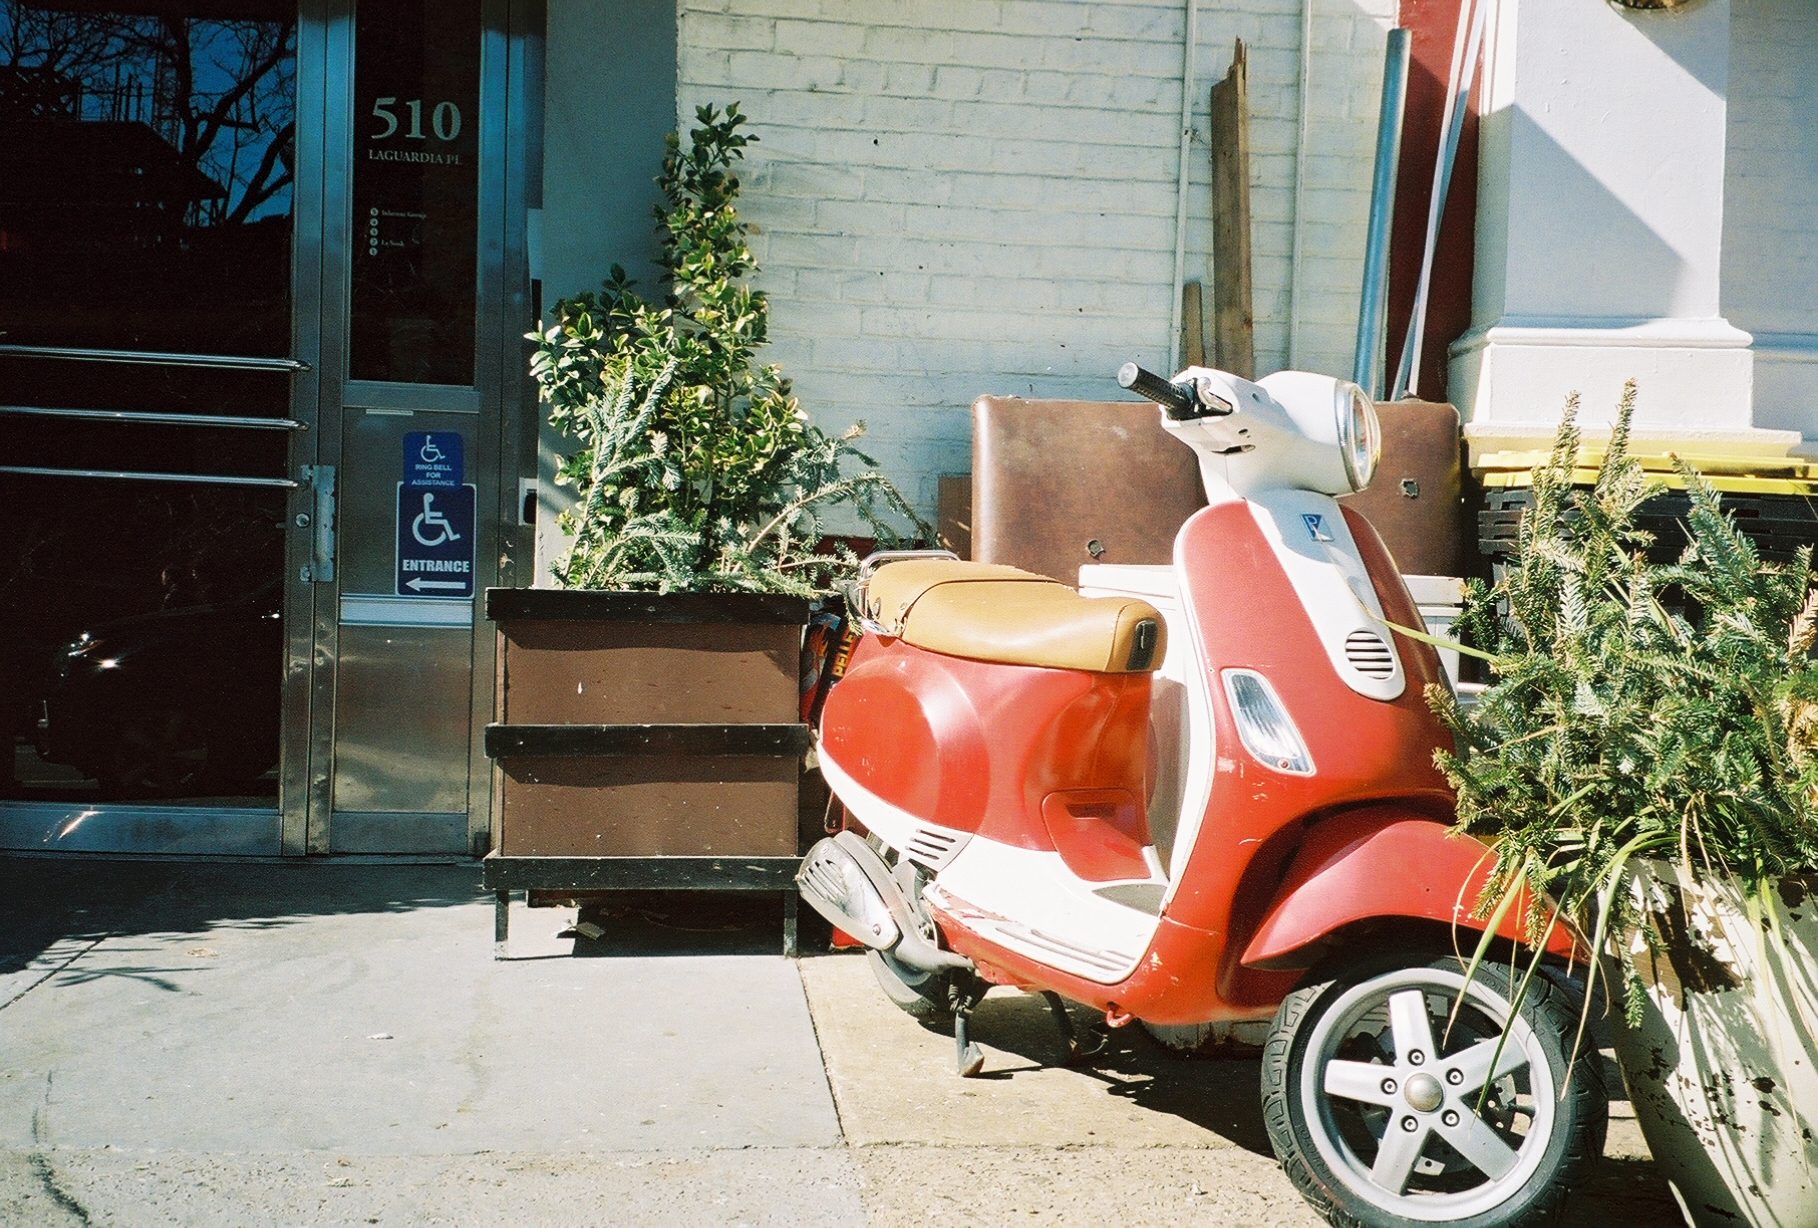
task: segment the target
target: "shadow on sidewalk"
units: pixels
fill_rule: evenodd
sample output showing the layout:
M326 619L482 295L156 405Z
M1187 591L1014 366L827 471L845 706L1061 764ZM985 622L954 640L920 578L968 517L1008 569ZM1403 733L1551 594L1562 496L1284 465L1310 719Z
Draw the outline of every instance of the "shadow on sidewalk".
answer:
M780 951L784 908L779 892L626 891L584 904L578 912L577 926L598 926L599 937L588 937L586 932L576 932L573 955L587 958L640 957L670 955L775 955ZM825 944L825 924L815 917L821 942ZM803 906L804 932L809 928L806 918L812 911Z
M1135 1025L1110 1031L1108 1050L1075 1069L1103 1084L1105 1093L1150 1112L1177 1116L1259 1156L1274 1158L1261 1113L1259 1059L1181 1054L1166 1047ZM1639 1156L1605 1155L1566 1207L1558 1228L1593 1228L1610 1223L1675 1225L1681 1219L1662 1175L1651 1160ZM981 1078L1011 1080L1028 1070L1064 1062L1064 1043L1044 1001L1035 995L998 992L987 997L974 1014L973 1036L982 1043L1028 1060L1030 1067L988 1070ZM1077 1033L1099 1020L1094 1013L1074 1003L1069 1009ZM1609 1076L1620 1090L1620 1077L1612 1062ZM946 1028L929 1028L946 1036Z
M305 918L341 914L393 913L472 904L483 900L478 864L413 865L349 864L299 859L295 864L50 858L0 855L0 974L20 972L56 947L75 953L96 940L137 935L199 933L217 929L263 930L287 926ZM157 984L158 969L134 969L132 973Z
M309 859L284 862L141 860L0 855L0 977L65 953L73 955L96 940L158 934L198 934L217 929L271 930L321 916L389 913L489 903L492 896L481 889L478 863L396 864ZM587 958L743 954L774 955L781 949L782 903L775 893L627 892L584 905L578 919L601 927L597 939L575 933L572 956ZM825 925L803 908L805 936L825 942ZM160 968L132 968L130 973L158 985ZM476 917L476 933L491 922ZM79 966L64 977L87 975Z
M1175 1116L1259 1155L1273 1157L1260 1112L1260 1063L1253 1059L1220 1060L1184 1057L1157 1042L1137 1025L1110 1031L1108 1049L1073 1069L1103 1085L1104 1093L1149 1112ZM973 1014L972 1036L983 1045L1026 1059L1030 1066L992 1069L977 1077L986 1080L1014 1080L1019 1074L1064 1063L1065 1049L1061 1034L1044 1000L1036 995L999 991L987 996ZM1084 1038L1088 1027L1103 1020L1086 1008L1072 1003L1069 1011L1077 1034ZM949 1036L949 1024L928 1029Z

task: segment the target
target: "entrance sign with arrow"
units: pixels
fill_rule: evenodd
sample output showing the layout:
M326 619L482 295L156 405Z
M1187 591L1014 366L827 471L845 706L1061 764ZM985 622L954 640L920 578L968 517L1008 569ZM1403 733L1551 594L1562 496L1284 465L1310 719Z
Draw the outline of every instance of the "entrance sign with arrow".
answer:
M475 525L476 488L472 483L450 488L429 488L398 483L396 531L396 593L401 596L470 598L474 595Z

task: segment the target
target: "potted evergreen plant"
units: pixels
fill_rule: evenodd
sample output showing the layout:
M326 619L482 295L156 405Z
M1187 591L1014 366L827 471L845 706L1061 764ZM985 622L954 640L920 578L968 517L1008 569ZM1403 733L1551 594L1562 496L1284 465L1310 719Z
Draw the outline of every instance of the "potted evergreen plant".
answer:
M757 364L754 353L767 340L768 302L747 280L756 269L735 204L741 185L732 170L751 138L736 104L701 108L686 146L672 133L659 179L662 294L647 300L616 264L600 292L556 303L530 367L553 424L578 442L556 478L576 495L561 523L571 547L553 569L556 589L489 589L485 609L500 631L497 723L487 730L488 752L498 760L495 851L487 875L494 888L786 887L797 850L797 774L807 735L797 708L799 656L804 625L837 578L858 562L848 547L823 550L825 512L841 506L884 545L898 544L897 522L928 529L855 444L862 426L831 436L807 419L778 366Z
M1626 450L1636 388L1629 383L1596 485L1573 488L1579 445L1574 396L1521 526L1519 552L1494 587L1475 586L1463 622L1493 680L1473 707L1461 707L1449 692L1428 696L1453 733L1458 751L1438 756L1457 793L1459 827L1491 843L1500 857L1484 897L1486 911L1532 908L1530 934L1569 924L1598 956L1590 976L1605 978L1620 1062L1645 1139L1693 1223L1811 1228L1818 1224L1818 735L1818 595L1808 547L1790 564L1767 563L1722 508L1719 495L1689 464L1674 462L1691 502L1684 555L1669 565L1648 561L1651 536L1634 528L1639 507L1660 488Z

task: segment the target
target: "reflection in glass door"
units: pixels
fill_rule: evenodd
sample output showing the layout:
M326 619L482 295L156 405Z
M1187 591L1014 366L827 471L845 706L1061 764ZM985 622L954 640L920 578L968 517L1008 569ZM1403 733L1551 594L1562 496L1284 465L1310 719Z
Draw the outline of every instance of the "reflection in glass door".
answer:
M303 423L293 419L292 224L296 126L296 8L271 0L53 4L0 0L0 728L0 808L15 817L39 812L29 804L133 803L143 811L185 807L271 816L256 831L275 833L284 652L284 540L292 493L290 454Z

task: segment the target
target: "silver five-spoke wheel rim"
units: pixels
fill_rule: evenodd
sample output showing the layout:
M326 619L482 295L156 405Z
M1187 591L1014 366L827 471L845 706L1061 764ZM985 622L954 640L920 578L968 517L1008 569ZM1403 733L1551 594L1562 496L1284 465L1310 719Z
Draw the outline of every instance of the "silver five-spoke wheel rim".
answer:
M1309 1034L1300 1093L1302 1112L1314 1145L1328 1168L1355 1196L1405 1219L1436 1222L1470 1218L1498 1207L1526 1184L1543 1161L1556 1122L1557 1076L1536 1033L1517 1015L1499 1052L1498 1030L1511 1013L1508 1001L1477 979L1467 989L1463 975L1430 968L1411 968L1383 974L1352 987L1324 1011ZM1448 1035L1447 1017L1462 990L1467 999Z

